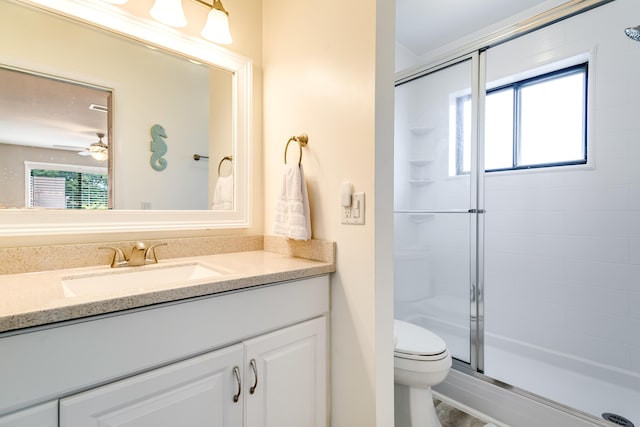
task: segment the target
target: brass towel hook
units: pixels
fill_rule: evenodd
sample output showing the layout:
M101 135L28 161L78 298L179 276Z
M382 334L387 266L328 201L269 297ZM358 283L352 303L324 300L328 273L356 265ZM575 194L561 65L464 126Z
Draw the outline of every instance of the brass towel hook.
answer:
M299 159L298 164L300 165L301 164L302 156L302 147L304 147L308 145L308 137L306 134L302 134L298 136L292 136L288 141L285 147L284 156L284 162L286 165L287 161L287 153L289 145L291 141L295 141L298 143L300 152L299 155Z
M218 165L218 170L217 168L218 173L218 177L220 177L221 167L224 161L229 161L233 166L233 156L226 156L222 158Z

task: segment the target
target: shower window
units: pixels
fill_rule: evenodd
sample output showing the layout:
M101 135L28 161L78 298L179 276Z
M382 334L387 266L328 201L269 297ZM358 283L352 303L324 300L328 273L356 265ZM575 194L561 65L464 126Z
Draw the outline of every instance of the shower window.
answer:
M485 171L499 171L582 164L587 162L586 138L587 72L587 63L574 66L487 90L485 105ZM458 124L456 134L456 175L468 174L470 170L470 158L471 144L470 125L471 97L467 95L456 98L456 120Z

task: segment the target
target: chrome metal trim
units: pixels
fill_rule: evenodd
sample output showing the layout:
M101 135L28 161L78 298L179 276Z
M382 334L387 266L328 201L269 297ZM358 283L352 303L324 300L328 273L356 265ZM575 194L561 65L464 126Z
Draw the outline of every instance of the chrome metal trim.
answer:
M394 210L394 213L409 214L463 214L474 213L467 209L452 209L450 210Z
M612 427L610 423L596 416L571 407L520 388L491 377L479 372L474 371L467 363L454 358L452 362L452 369L471 376L484 382L508 391L522 397L530 399L536 402L551 408L571 415L598 426L605 427Z
M469 329L469 358L471 367L476 371L478 367L478 355L483 351L479 346L477 322L477 299L478 295L477 282L477 204L479 165L478 157L480 152L478 148L480 82L479 69L479 52L474 52L472 59L471 82L471 133L470 140L471 155L469 189L469 203L471 207L468 212L471 214L469 218Z
M395 85L398 86L435 72L443 70L468 60L471 60L475 52L472 50L460 55L453 56L443 61L432 61L429 65L420 67L418 71L401 78L396 78ZM397 77L400 73L395 73Z
M470 55L470 53L494 47L537 30L614 1L615 0L572 0L510 26L503 28L475 41L468 43L453 51L439 56L424 64L396 73L396 85L402 84L429 73L451 65Z
M478 106L478 119L476 124L477 130L477 149L478 155L476 160L477 168L477 183L475 204L478 215L475 216L476 224L475 234L476 262L475 268L476 286L476 321L475 325L477 334L476 339L476 370L480 372L484 371L484 259L484 215L485 211L484 207L485 183L485 110L486 88L486 51L479 52L478 65L478 81L479 91L477 100Z
M485 235L484 233L485 215L476 215L477 233L476 245L477 251L476 278L476 309L477 347L478 349L476 371L484 373L485 357L485 317L484 292L485 288L484 283L484 241Z

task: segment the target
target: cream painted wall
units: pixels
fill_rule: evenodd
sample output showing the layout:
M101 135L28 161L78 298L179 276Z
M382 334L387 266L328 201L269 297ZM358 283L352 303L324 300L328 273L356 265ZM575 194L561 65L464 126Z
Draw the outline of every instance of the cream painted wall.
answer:
M263 4L264 105L265 233L271 232L285 144L290 136L306 132L309 136L309 145L304 150L303 160L311 204L313 237L337 241L337 273L332 276L331 355L332 409L331 426L389 426L393 424L392 263L393 75L393 50L394 2L357 0L329 2L273 0ZM340 183L350 179L355 190L366 192L366 224L362 226L340 224Z

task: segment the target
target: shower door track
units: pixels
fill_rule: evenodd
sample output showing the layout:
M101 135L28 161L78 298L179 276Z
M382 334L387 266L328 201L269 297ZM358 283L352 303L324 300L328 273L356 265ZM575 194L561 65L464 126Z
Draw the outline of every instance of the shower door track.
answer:
M458 213L461 214L469 214L478 213L480 214L485 213L485 209L453 209L449 210L394 210L394 213L413 214L441 214L439 213L454 214Z
M593 415L555 401L502 381L496 379L486 375L471 368L470 364L454 358L452 368L457 371L478 379L484 382L508 391L541 404L571 415L575 417L591 423L598 426L605 427L612 427L611 423L604 420Z

